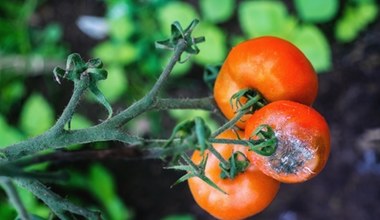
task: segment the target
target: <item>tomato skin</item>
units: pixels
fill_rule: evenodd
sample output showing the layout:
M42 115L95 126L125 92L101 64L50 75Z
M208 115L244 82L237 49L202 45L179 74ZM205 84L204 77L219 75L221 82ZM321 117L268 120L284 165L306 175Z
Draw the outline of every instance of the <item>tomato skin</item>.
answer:
M318 81L317 76L311 64L304 54L296 47L288 41L276 37L266 36L253 39L240 43L231 50L222 67L215 82L214 91L214 96L217 104L226 117L230 119L234 116L236 109L232 109L229 102L232 95L242 89L249 88L256 90L269 102L280 100L289 100L301 103L307 105L311 105L314 101L317 95L318 87ZM244 123L240 122L238 126L244 129Z
M210 186L197 177L190 178L188 182L192 195L199 206L218 219L228 219L233 220L246 218L260 212L268 206L274 198L279 189L280 183L272 178L265 175L252 165L243 173L240 174L233 179L222 179L220 176L221 170L219 166L219 161L213 154L209 153L205 173L215 184L227 193L227 195ZM243 152L246 148L242 146L229 144L214 144L215 149L226 159L230 157L233 151L239 150ZM232 139L237 139L236 134L230 130L225 131L217 138ZM195 151L192 156L192 160L195 164L199 164L202 159L199 151Z
M317 175L324 167L328 159L330 151L330 138L329 127L325 120L317 111L310 107L305 105L290 101L284 100L271 103L256 111L247 122L245 133L245 138L248 139L257 127L263 124L271 126L274 131L278 141L277 148L274 154L270 156L262 156L253 152L247 155L250 160L264 173L281 182L288 183L296 183L303 182Z

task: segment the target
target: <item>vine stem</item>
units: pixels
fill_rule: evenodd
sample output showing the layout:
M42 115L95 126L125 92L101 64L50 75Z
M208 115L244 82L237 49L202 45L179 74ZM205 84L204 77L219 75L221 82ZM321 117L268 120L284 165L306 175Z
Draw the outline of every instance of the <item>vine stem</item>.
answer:
M185 50L187 46L187 41L180 39L169 62L164 69L159 78L154 85L150 92L145 96L134 104L117 115L111 118L107 124L107 126L116 127L120 127L126 123L133 118L139 115L149 108L154 105L157 100L157 96L164 83L172 71L176 63L179 61L182 54Z
M210 138L207 140L211 143L229 144L234 144L238 145L247 146L247 142L246 140L232 139L224 139L214 138Z
M37 180L31 179L24 179L18 178L20 179L16 179L16 183L20 186L31 192L49 206L49 208L61 219L68 220L72 218L68 217L66 212L70 212L84 217L91 220L97 220L101 219L101 215L98 211L93 211L79 207L79 206L75 205L51 191L50 189L43 184Z
M31 219L27 211L20 198L15 186L11 180L9 178L5 177L0 177L0 183L3 188L5 191L11 203L16 210L21 220L29 220Z
M238 113L234 115L234 117L229 121L224 124L211 134L211 138L213 138L219 135L225 131L226 130L234 126L248 111L249 110L246 110L242 111L238 111Z
M83 74L81 78L81 80L76 80L74 83L74 90L73 94L70 99L68 104L59 118L55 124L48 132L52 132L59 133L64 130L64 126L70 121L74 113L82 95L89 86L89 77L87 74Z

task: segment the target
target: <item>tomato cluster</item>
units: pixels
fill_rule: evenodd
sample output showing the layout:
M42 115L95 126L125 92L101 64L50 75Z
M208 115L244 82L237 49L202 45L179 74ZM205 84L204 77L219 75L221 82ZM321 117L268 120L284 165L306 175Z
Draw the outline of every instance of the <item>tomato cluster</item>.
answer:
M222 67L216 80L214 88L214 95L216 103L227 119L231 119L239 112L239 108L230 104L233 96L241 90L251 90L265 99L267 104L244 115L236 125L243 130L241 137L248 141L254 141L259 138L255 132L259 126L269 126L275 135L275 152L270 155L261 155L248 147L228 144L215 144L215 149L227 158L235 151L242 151L250 162L249 167L242 173L231 179L224 179L220 177L221 171L218 161L211 153L204 173L221 188L226 191L225 195L195 177L189 179L189 185L196 202L204 209L212 215L220 219L242 219L258 213L267 207L274 198L279 188L280 183L297 183L305 181L315 176L325 167L330 151L330 137L328 125L322 116L311 106L317 96L318 82L316 74L311 64L302 52L288 41L274 37L261 37L242 42L231 50ZM231 131L227 131L218 138L240 139L237 135ZM195 152L192 159L195 163L199 163L201 159L199 152ZM239 102L248 103L249 98L243 97Z

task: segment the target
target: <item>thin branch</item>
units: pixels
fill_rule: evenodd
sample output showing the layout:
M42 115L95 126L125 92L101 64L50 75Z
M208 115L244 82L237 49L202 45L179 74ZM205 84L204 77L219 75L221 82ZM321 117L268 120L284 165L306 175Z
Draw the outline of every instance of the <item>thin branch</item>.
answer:
M74 86L74 91L72 96L69 101L68 105L67 105L59 119L58 119L56 123L49 131L58 132L62 131L67 123L70 121L74 113L79 102L81 97L89 85L89 80L90 80L88 75L84 75L81 80L77 81L75 81Z
M117 115L109 119L107 126L117 128L122 126L130 120L144 112L154 104L158 94L161 88L171 72L175 65L180 59L182 53L185 51L187 44L185 40L179 40L174 52L169 62L165 68L149 93L141 99L134 104Z
M16 188L12 181L8 178L4 177L0 177L0 183L1 185L4 189L11 203L16 210L21 220L27 220L31 219L27 211L20 198Z
M79 215L91 220L97 220L102 219L100 212L96 211L89 210L78 206L61 197L53 192L47 187L39 181L30 179L16 179L16 183L20 186L31 192L38 198L42 200L60 219L67 220L72 219L67 215L67 211L68 212Z
M0 74L9 71L21 75L35 76L43 74L51 74L51 70L55 67L64 65L63 60L51 59L46 58L39 56L29 56L12 55L8 56L0 56Z
M211 137L216 137L222 133L226 130L234 126L247 112L248 111L239 111L231 120L227 122L216 130L216 131L212 133Z
M189 99L191 98L175 99L170 98L164 99L157 99L157 100L154 105L151 106L151 109L165 110L172 109L201 109L210 111L215 112L218 110L215 106L214 98L212 97L205 97L203 98L199 98Z

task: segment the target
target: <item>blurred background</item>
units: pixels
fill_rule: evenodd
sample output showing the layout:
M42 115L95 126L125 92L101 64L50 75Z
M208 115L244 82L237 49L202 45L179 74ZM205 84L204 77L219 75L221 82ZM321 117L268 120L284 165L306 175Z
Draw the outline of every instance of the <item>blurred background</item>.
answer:
M141 97L149 90L170 57L170 52L155 50L154 41L166 39L170 32L170 24L177 20L186 27L194 17L201 21L195 32L195 36L206 36L206 42L199 45L201 52L184 64L177 65L163 93L166 97L204 97L213 93L203 81L204 66L221 64L232 46L249 38L266 35L273 35L287 39L299 47L308 57L319 74L320 88L314 107L324 115L330 125L332 137L332 152L325 170L317 177L305 183L292 185L282 185L277 197L268 209L251 219L273 219L286 220L309 219L377 219L380 215L380 108L380 35L379 4L374 0L288 0L284 1L244 0L191 0L187 1L141 0L3 0L0 4L0 146L4 147L27 138L40 134L51 127L71 96L72 85L67 81L60 85L53 81L52 69L58 65L62 67L68 54L78 51L84 59L100 57L109 73L107 80L100 83L100 88L117 112ZM51 184L52 189L64 197L81 205L102 209L106 219L118 220L135 219L155 219L176 220L213 219L196 205L185 183L169 188L183 173L163 169L164 162L157 160L111 159L98 161L58 162L30 167L36 170L68 170L72 178L64 184ZM214 130L219 124L208 111L185 111L152 112L139 117L128 124L128 132L145 137L165 138L169 136L172 128L177 122L197 116L203 117ZM97 123L108 116L89 94L82 102L72 121L72 128L84 128ZM19 188L23 200L31 213L46 218L50 211L29 193ZM16 213L8 203L4 192L0 190L0 219L15 219ZM119 143L108 142L79 146L71 146L65 151L116 147L124 147ZM131 150L131 158L138 156L138 152Z

